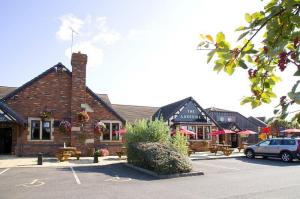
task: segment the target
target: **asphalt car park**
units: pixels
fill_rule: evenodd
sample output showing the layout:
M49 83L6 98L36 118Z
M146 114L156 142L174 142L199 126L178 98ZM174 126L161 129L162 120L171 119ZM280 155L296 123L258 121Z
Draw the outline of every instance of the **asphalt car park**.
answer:
M168 179L158 179L127 167L122 164L115 164L103 166L67 167L29 168L7 168L0 169L0 199L31 198L40 198L44 199L51 198L152 198L245 198L300 198L300 193L298 190L300 186L300 162L296 161L289 163L282 162L278 159L260 159L232 158L230 159L208 160L201 160L193 161L194 169L204 171L205 176L197 176Z

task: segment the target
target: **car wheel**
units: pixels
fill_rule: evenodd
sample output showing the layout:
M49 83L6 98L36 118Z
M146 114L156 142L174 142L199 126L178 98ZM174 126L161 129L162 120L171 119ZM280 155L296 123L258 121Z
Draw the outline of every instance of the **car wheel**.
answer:
M283 152L281 155L281 157L282 161L287 162L288 162L292 161L292 157L290 153L288 152Z
M255 155L253 150L250 149L246 151L246 157L251 159L254 158Z

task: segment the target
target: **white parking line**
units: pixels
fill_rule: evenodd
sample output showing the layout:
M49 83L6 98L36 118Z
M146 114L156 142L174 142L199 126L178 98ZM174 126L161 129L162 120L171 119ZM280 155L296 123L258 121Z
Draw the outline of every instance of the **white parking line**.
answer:
M0 171L0 175L4 173L10 169L11 168L8 168L6 169L1 172Z
M203 163L198 163L198 164L211 167L219 168L226 169L235 170L239 170L241 169L231 167L227 167L218 165Z
M81 183L74 169L72 168L74 167L70 167L72 171L74 177L77 183L77 184L81 184Z

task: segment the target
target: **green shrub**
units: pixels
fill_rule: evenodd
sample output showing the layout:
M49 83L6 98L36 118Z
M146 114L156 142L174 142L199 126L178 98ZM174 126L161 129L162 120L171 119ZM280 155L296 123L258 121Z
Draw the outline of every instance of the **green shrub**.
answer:
M178 132L177 131L175 135L172 139L172 144L177 151L183 155L188 155L188 142L186 136L183 135Z
M188 158L177 151L172 145L166 143L152 142L154 143L140 142L138 143L131 143L128 147L127 155L128 157L128 163L156 172L158 174L165 174L184 173L192 171L192 166Z
M130 124L126 125L126 129L127 133L125 135L126 144L127 146L132 143L143 142L152 142L169 143L170 141L169 128L166 123L160 120L150 121L143 120L139 120L133 124Z

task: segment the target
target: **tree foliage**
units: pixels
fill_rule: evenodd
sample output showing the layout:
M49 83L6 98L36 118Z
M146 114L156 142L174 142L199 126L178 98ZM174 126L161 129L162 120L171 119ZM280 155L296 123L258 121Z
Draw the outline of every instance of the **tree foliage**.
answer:
M264 10L252 13L245 13L245 19L248 25L239 27L235 30L241 32L236 46L234 46L227 41L225 35L220 31L214 39L211 35L201 35L201 41L199 44L199 49L212 49L208 54L208 63L214 56L214 70L218 72L223 71L230 75L234 73L236 69L241 68L247 70L248 77L251 84L251 89L252 95L243 98L240 104L250 103L253 108L259 106L263 103L270 103L272 98L277 97L273 90L274 86L280 81L280 73L285 71L286 67L291 67L295 70L294 76L300 76L300 63L299 59L300 37L300 0L271 0L266 3ZM300 104L300 92L296 90L300 83L300 79L288 94L280 98L279 109L274 110L274 114L279 114L284 118L288 115L287 109L291 104ZM263 35L260 42L257 44L252 41L257 36L259 32Z

